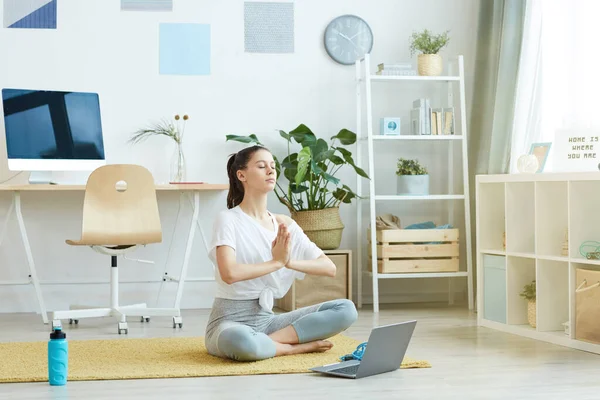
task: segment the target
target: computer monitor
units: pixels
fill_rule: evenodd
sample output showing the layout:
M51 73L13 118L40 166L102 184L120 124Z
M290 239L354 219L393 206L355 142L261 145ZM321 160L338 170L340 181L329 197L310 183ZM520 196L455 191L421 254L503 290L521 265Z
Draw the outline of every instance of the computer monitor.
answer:
M2 94L8 165L9 169L15 171L32 171L29 183L51 183L52 171L92 171L100 166L106 164L99 102L99 95L94 93L42 90L14 89L4 88Z

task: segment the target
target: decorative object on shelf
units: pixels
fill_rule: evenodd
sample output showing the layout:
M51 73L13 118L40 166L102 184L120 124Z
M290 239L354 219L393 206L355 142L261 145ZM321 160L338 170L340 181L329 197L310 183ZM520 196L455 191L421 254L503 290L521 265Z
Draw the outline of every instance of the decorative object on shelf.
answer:
M536 281L534 280L531 284L525 285L523 290L519 295L527 300L528 300L528 322L531 327L536 328Z
M600 259L600 242L594 241L585 241L580 245L579 250L580 255L589 260L596 259Z
M522 155L518 158L517 163L517 170L521 173L536 173L539 168L539 162L537 157L533 154L528 154L526 155Z
M367 22L361 18L355 15L343 15L336 18L329 23L325 30L324 37L324 46L329 56L335 61L343 65L354 65L357 59L362 58L365 54L370 53L373 46L373 34L371 29Z
M149 127L140 129L135 132L129 140L130 143L136 144L153 136L165 136L172 139L176 143L171 161L170 176L170 182L184 182L186 177L186 163L182 145L186 122L190 119L186 113L182 116L177 114L172 118L175 122L163 118L158 122L152 123Z
M417 160L409 160L402 158L398 159L396 175L397 175L397 194L402 195L429 195L429 176L426 168L420 165Z
M380 135L401 135L401 119L398 117L385 117L380 119Z
M564 332L566 336L570 336L570 323L571 322L567 321L561 324L564 328Z
M532 143L530 150L530 155L534 155L538 160L539 166L536 172L540 173L544 171L545 164L549 154L551 146L550 141L545 143Z
M566 229L565 232L564 241L562 246L561 255L564 256L568 256L569 254L568 232L568 229Z
M389 214L385 214L377 216L376 221L376 230L389 229L402 229L399 217L395 215Z
M448 44L449 40L448 35L449 31L436 35L432 34L433 33L426 29L419 33L414 31L410 39L410 47L411 55L414 55L419 50L422 54L418 54L418 74L424 76L436 76L441 75L443 68L443 64L441 56L438 54L440 50Z
M356 195L347 185L343 184L336 175L342 166L351 166L358 176L369 179L368 175L355 164L351 152L342 146L353 145L356 141L356 133L344 128L331 138L330 144L315 135L306 125L301 124L289 133L279 130L280 136L287 141L288 155L281 161L274 155L276 164L278 181L275 188L275 193L279 201L287 207L293 218L315 244L325 251L339 248L344 227L339 214L339 206L343 203L349 204ZM262 145L255 134L247 136L227 135L226 140ZM280 185L279 179L282 175L288 180L288 187L285 191ZM290 147L294 141L302 146L299 152L291 152Z
M556 129L552 146L553 150L553 162L552 164L554 172L577 172L598 171L600 168L599 162L600 156L600 129L597 127L571 127Z

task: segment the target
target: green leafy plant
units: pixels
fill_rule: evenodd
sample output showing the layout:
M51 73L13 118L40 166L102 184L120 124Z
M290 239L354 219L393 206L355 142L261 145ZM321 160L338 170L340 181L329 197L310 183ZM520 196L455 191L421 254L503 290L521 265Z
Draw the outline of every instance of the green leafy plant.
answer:
M129 141L131 143L138 143L152 136L165 136L170 138L180 145L182 142L186 123L189 118L188 114L181 116L178 114L173 117L174 122L163 118L157 122L151 123L149 127L143 128L135 131Z
M426 29L421 32L413 32L410 38L410 47L411 55L414 55L418 51L424 54L437 54L441 49L447 45L450 40L448 36L449 31L436 35Z
M531 284L525 285L523 290L520 294L520 296L528 300L535 300L536 298L536 282L535 280L530 283Z
M301 124L289 133L279 129L280 136L287 141L287 156L281 161L273 154L277 171L277 181L275 193L280 202L286 206L291 212L322 209L336 207L341 203L349 203L358 196L346 185L341 183L340 179L336 177L337 172L345 165L352 167L356 173L362 177L369 179L365 171L355 164L351 152L342 146L353 145L356 141L356 134L348 129L343 129L330 138L329 145L324 139L318 138L305 124ZM226 135L226 141L237 141L242 143L263 145L256 135L252 134L248 136ZM287 190L283 189L279 182L281 175L288 180ZM296 152L292 151L293 142L300 145L300 150Z
M405 175L426 175L429 173L425 167L421 166L418 160L410 160L402 158L398 158L396 175L400 176Z

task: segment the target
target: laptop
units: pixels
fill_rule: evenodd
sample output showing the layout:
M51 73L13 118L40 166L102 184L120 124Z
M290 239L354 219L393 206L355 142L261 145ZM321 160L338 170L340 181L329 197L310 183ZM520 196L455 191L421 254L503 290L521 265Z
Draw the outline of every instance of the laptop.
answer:
M374 328L370 335L361 360L349 360L318 367L310 368L311 371L319 372L325 374L354 379L362 378L369 376L393 371L399 368L404 357L416 325L416 320L392 324Z

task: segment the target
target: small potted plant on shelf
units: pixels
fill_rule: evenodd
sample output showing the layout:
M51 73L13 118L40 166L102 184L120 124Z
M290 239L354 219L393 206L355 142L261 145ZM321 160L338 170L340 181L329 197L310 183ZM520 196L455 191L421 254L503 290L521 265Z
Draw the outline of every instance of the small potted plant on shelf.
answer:
M397 194L402 195L429 195L429 177L427 169L420 164L417 160L412 160L400 158L397 163L397 169L396 173L397 177Z
M448 33L449 31L436 35L426 29L421 32L414 32L410 38L410 47L411 55L414 55L418 51L422 53L418 55L418 74L424 76L436 76L441 75L443 68L442 57L438 54L440 50L448 44L449 40Z
M353 145L356 141L356 134L344 128L331 138L330 144L316 136L306 125L301 124L289 133L280 130L279 134L287 143L287 154L281 162L274 153L273 157L276 163L277 181L275 193L279 201L289 209L291 216L317 246L324 250L337 249L340 244L344 226L339 213L339 206L343 203L349 204L356 194L336 176L341 167L349 166L361 177L369 179L368 175L355 164L351 152L342 146ZM252 134L248 136L226 135L226 141L236 141L253 145L262 145L257 136ZM287 189L282 188L280 184L282 177L288 180ZM301 145L298 151L291 150L294 143Z
M531 327L536 328L536 281L534 280L529 285L525 285L523 290L519 295L527 300L528 300L528 321Z

